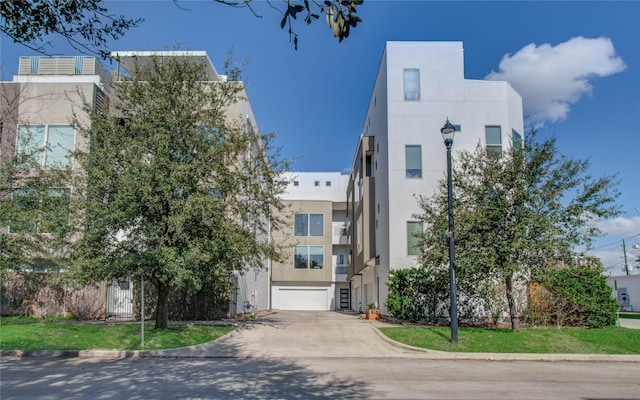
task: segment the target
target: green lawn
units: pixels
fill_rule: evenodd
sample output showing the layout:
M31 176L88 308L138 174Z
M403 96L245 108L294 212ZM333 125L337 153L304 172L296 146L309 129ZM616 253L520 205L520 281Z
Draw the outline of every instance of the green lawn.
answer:
M140 324L112 324L108 323L88 324L82 324L67 322L29 322L24 318L12 319L3 317L0 321L0 349L5 350L148 350L183 347L207 342L219 338L234 329L230 327L195 325L170 325L168 329L160 330L154 329L153 323L145 323L145 346L141 347Z
M463 328L459 329L457 346L450 343L450 327L387 327L379 329L388 337L402 343L421 348L443 351L471 352L510 353L555 353L578 354L640 354L640 330L629 329L620 327L611 327L600 329L562 328L537 328L523 329L517 332L505 329Z

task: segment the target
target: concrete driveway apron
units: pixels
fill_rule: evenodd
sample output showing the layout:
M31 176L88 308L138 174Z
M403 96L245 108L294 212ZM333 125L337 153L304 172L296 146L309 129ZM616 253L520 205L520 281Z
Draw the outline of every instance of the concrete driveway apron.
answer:
M397 347L385 341L373 327L371 321L360 319L358 314L326 311L278 311L240 326L236 331L214 342L190 348L194 357L210 356L219 357L295 358L302 357L330 357L343 358L366 357L409 357L416 352ZM186 349L176 349L183 357ZM164 350L163 354L170 356L171 350Z

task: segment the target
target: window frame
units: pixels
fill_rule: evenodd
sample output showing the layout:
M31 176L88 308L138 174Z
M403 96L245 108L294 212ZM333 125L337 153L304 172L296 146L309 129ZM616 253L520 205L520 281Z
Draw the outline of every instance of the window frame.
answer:
M421 145L417 144L406 144L405 147L405 179L422 179L423 176L422 171L423 171L422 164L422 152ZM410 149L418 149L418 158L417 163L415 160L411 160L411 166L410 163ZM419 165L419 169L417 168L408 168L413 165Z
M407 256L416 256L420 255L419 238L414 236L417 233L423 233L424 226L422 221L407 221L406 227L407 237ZM413 225L416 227L412 229Z
M29 233L29 232L41 234L53 233L58 226L68 221L68 216L71 190L68 188L47 188L44 193L33 188L23 187L16 187L11 190L11 201L20 201L16 196L20 196L21 200L25 202L28 208L29 218L21 221L15 220L8 221L8 233ZM50 212L59 206L63 206L67 210L66 218L58 220L52 219Z
M514 129L512 129L512 138L511 136L512 142L512 149L516 149L517 148L522 149L524 144L523 136L518 132Z
M296 213L294 216L294 236L299 237L324 237L324 214L320 213ZM301 232L306 231L306 234ZM318 227L320 231L317 230Z
M420 78L420 68L403 68L403 97L405 101L420 101L421 97Z
M502 154L503 145L502 142L502 130L501 125L485 125L485 147L487 154L493 157L500 157ZM495 131L491 132L491 130L497 128L499 136L498 135L499 141L498 143L489 140L490 138L490 134L495 134Z
M67 169L72 167L74 162L73 155L76 145L76 130L72 125L58 124L18 124L17 128L16 147L16 155L23 151L33 152L30 158L32 162L44 168L53 169ZM49 142L56 136L64 137L66 129L71 130L71 148L63 147L60 140L54 143ZM21 145L25 134L28 134L28 141L24 143L25 148ZM29 165L23 165L22 168L28 168Z
M297 245L294 247L293 268L297 270L323 270L325 267L325 255L324 246L316 245ZM315 267L314 265L314 257L316 261L320 261ZM315 249L315 252L311 251Z

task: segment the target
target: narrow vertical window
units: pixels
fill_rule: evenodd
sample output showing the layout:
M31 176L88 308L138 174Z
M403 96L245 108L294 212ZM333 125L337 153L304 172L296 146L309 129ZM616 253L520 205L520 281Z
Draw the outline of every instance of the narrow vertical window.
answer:
M489 156L500 157L502 153L502 143L501 126L486 126L485 129L486 149Z
M309 269L324 269L324 250L322 246L309 246Z
M356 254L360 254L363 250L363 220L362 215L359 215L357 219L356 228L355 226L356 232Z
M309 255L309 250L308 246L295 246L294 265L294 269L308 269Z
M323 214L309 214L309 236L324 236L323 229Z
M514 130L512 130L512 147L514 150L517 149L521 149L523 145L522 136L521 134Z
M420 100L420 80L419 69L404 69L404 100Z
M416 221L407 221L407 247L409 256L420 255L420 246L419 248L420 237L423 232L423 227L422 222Z
M295 216L294 227L294 235L297 236L307 236L308 234L308 214L296 214Z
M406 161L406 178L422 178L422 170L421 149L421 145L406 145L405 149Z
M27 188L21 188L17 189L12 189L11 196L13 202L20 211L17 215L18 217L9 221L9 232L16 233L33 232L37 231L38 204L38 197L35 189Z
M52 125L48 127L47 144L48 146L46 151L45 166L50 168L55 167L70 168L73 162L71 153L74 149L75 135L73 126L54 126Z
M40 166L43 164L45 148L45 125L22 125L18 127L17 148L17 152L20 156L24 157L21 164L21 168L30 168L32 163Z

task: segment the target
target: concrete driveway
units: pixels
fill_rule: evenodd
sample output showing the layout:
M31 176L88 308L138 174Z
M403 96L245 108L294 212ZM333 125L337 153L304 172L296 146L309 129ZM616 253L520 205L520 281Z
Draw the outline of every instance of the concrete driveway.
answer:
M446 359L524 361L622 361L640 362L640 357L633 355L583 354L535 354L513 353L504 354L486 353L457 353L418 349L395 342L387 338L374 327L378 323L359 318L358 314L347 312L319 311L279 311L242 324L233 332L215 341L186 348L140 352L143 357L151 357L258 358L264 359L285 358L311 359L318 358L367 358Z
M520 361L595 361L640 362L640 356L633 355L582 354L473 353L445 352L415 348L395 342L387 338L374 327L379 323L361 319L358 314L347 312L317 311L278 311L254 320L240 323L233 332L217 340L202 344L183 348L156 350L119 351L97 350L67 351L11 351L2 351L2 356L23 356L101 358L129 358L152 357L185 358L253 358L266 359L295 358L305 360L329 358L350 359L374 359L391 358L445 360L459 359L467 360ZM621 325L638 328L637 320L621 321Z
M191 348L194 357L200 357L207 353L211 356L222 357L256 357L261 358L318 357L339 358L378 357L404 357L419 356L424 353L396 346L383 339L380 334L373 326L371 321L360 319L358 314L327 311L278 311L240 326L236 331L214 342ZM176 349L174 354L184 356L185 349ZM172 350L163 350L164 355L172 356Z

